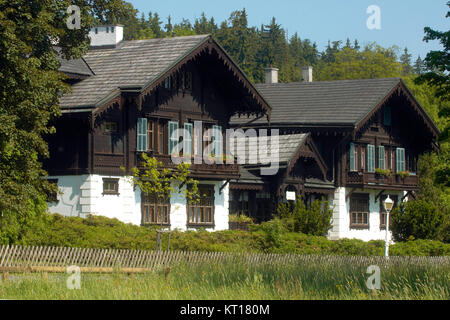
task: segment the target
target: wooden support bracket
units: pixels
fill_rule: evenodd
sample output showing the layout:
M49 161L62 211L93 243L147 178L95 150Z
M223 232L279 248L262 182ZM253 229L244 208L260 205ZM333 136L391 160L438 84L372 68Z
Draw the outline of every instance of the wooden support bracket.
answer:
M221 186L219 190L219 194L222 194L222 191L230 181L232 179L227 179L225 183Z

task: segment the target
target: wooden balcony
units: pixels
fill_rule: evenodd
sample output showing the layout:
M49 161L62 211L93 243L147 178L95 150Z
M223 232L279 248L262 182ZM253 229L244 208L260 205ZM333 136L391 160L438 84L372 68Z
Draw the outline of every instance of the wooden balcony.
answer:
M390 176L378 175L380 174L365 172L348 172L347 176L346 185L352 187L366 187L382 189L388 188L392 189L411 190L418 190L418 183L419 179L417 175L410 175L403 178L398 175L394 174Z
M239 179L239 165L236 163L230 164L226 164L224 160L224 164L214 163L208 164L203 161L199 164L194 163L194 157L191 160L191 166L190 170L194 178L216 179L218 180L235 179ZM172 168L176 167L172 160L170 155L154 155L157 159L163 163L164 167L168 168ZM139 164L138 168L142 168ZM183 156L179 158L184 159ZM153 156L150 153L149 156Z

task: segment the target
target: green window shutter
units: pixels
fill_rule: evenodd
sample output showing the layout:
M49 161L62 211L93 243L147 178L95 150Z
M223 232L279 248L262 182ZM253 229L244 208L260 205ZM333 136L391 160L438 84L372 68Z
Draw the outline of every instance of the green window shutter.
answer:
M178 135L174 134L173 136L173 133L177 131L178 127L178 122L170 121L168 123L169 147L168 152L169 150L169 154L173 154L171 153L173 152L177 154L177 151L175 150L174 149L178 142L179 142Z
M147 147L147 119L145 118L138 118L137 125L137 151L146 151Z
M397 148L396 151L396 168L397 172L401 171L405 171L405 149L403 148Z
M349 154L350 164L350 171L356 171L355 156L355 147L353 143L350 143L350 150Z
M391 107L389 106L385 106L384 109L384 125L389 126L391 125Z
M191 123L184 123L185 135L183 138L183 151L185 155L192 155L192 151L193 146L192 142L193 136L193 124Z
M375 170L375 149L374 145L367 145L367 171L370 172L374 172Z
M222 128L221 126L213 125L213 133L212 137L213 141L213 152L216 156L221 157L222 155ZM220 132L220 134L217 134L216 136L216 132Z
M378 149L378 168L383 169L385 169L385 151L384 146L379 146Z

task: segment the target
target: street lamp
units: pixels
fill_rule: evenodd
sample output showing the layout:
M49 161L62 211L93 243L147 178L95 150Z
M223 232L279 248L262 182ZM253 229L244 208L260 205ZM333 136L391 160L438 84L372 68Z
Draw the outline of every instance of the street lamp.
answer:
M386 213L386 221L385 225L386 229L385 242L385 257L388 257L389 255L388 251L389 249L388 235L389 229L389 215L393 207L394 202L393 201L388 195L384 202L384 206Z

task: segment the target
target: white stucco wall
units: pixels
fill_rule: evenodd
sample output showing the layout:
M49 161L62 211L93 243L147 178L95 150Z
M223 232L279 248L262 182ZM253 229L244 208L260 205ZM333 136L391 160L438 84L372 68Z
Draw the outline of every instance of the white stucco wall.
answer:
M332 239L347 238L354 238L366 241L373 240L385 240L385 230L380 228L380 199L379 197L375 203L375 198L380 191L381 190L357 189L353 193L362 193L369 194L369 229L350 229L350 197L345 198L352 189L343 187L339 188L336 188L333 203L333 227L329 232L328 238ZM393 191L387 190L382 194L398 195L399 199L406 193L402 191ZM391 234L389 231L389 239L391 239Z
M137 225L141 225L141 193L139 187L134 188L130 180L126 177L112 176L88 175L82 175L78 176L53 176L48 178L58 179L58 188L61 193L58 197L59 202L49 203L49 211L52 213L58 213L67 216L74 216L85 217L89 214L101 215L110 218L116 218L126 223L131 223ZM215 212L214 214L215 228L207 228L208 231L228 230L228 222L229 188L228 183L223 189L221 194L219 194L219 189L226 181L200 181L200 184L205 184L214 185L215 193ZM187 224L186 201L182 193L174 193L171 198L171 206L170 215L171 229L187 230ZM103 178L119 178L119 195L107 195L103 194Z

